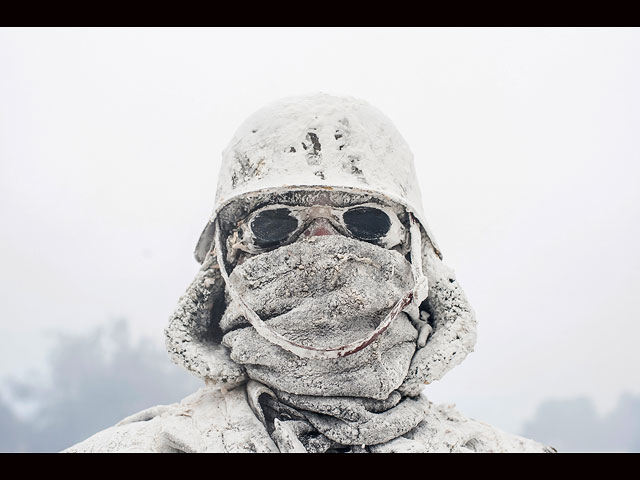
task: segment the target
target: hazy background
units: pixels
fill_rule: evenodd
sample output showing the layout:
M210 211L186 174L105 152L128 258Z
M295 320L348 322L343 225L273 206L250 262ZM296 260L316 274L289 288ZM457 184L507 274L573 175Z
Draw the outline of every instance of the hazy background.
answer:
M241 122L256 109L280 97L321 91L364 98L391 118L413 149L427 218L448 263L455 271L477 313L479 332L476 350L464 363L425 390L433 401L455 403L464 414L549 443L562 450L640 451L640 315L639 194L640 152L640 29L6 29L0 32L0 451L58 450L151 404L173 402L197 388L198 382L169 362L163 351L163 327L198 268L191 252L213 208L220 154Z

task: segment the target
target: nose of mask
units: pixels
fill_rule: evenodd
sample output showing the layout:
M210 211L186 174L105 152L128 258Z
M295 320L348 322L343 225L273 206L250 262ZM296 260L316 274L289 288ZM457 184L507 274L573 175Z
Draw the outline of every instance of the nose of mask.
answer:
M338 233L333 226L327 219L323 218L318 218L313 220L307 229L303 233L304 237L324 236L331 235L337 235Z

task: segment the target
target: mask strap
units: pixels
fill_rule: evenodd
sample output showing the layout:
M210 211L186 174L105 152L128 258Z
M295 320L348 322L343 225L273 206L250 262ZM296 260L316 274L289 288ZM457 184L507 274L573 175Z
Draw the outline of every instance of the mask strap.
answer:
M410 246L411 250L410 254L412 271L414 280L414 284L412 302L418 307L428 297L428 281L423 272L422 253L422 238L419 221L409 212L410 230Z
M363 349L369 345L385 332L395 318L412 302L417 305L427 296L428 286L426 277L422 274L421 241L420 227L416 219L409 213L410 224L412 273L414 277L414 288L405 294L395 305L379 325L372 333L361 339L338 347L328 348L319 348L302 345L291 341L269 327L246 303L241 297L231 283L226 269L222 253L220 221L216 220L215 245L215 252L220 272L227 286L229 295L236 304L247 321L254 327L258 334L270 342L302 358L319 359L334 359L351 355Z

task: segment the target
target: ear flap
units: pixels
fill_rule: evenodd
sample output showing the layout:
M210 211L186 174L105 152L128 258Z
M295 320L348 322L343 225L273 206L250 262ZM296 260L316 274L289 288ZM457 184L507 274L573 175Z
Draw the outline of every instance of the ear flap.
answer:
M429 322L433 327L433 331L425 346L415 353L404 381L399 389L401 393L410 396L418 396L425 385L439 379L452 368L460 363L473 350L476 340L476 322L475 315L463 291L456 280L453 270L445 265L436 253L427 239L423 239L423 269L429 283L429 293L425 302L427 311L430 315Z
M198 263L202 264L206 256L213 244L214 235L215 229L215 222L210 220L205 227L200 236L194 251L194 256L198 262Z
M227 349L221 345L217 325L211 324L223 313L225 306L224 291L225 287L212 246L216 223L209 222L202 233L195 251L195 257L203 266L181 299L165 330L167 348L174 362L185 367L204 380L232 385L244 382L247 378L244 368L231 360ZM476 324L475 315L463 291L457 282L453 271L443 263L425 233L422 244L423 270L429 281L429 293L425 303L434 329L426 345L415 353L404 381L399 389L401 393L411 396L418 396L424 385L439 379L452 368L457 365L472 351L476 341Z
M205 250L201 260L202 265L194 280L180 299L165 331L167 349L174 363L183 366L207 382L235 385L247 380L244 368L231 360L227 349L220 344L220 338L217 325L212 324L221 316L225 308L224 293L225 286L217 264L215 252ZM210 223L205 229L196 248L196 258L198 259L199 249L206 241L206 237L214 233L210 229Z

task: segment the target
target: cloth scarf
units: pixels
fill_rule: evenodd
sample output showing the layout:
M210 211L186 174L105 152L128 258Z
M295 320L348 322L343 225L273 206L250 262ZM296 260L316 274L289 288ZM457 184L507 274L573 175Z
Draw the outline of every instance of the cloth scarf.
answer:
M341 452L363 453L368 451L368 446L384 443L394 439L412 430L422 422L426 414L426 406L423 398L403 397L398 391L394 391L386 400L380 401L366 398L346 397L323 397L291 394L271 389L255 380L250 380L246 385L247 396L250 406L257 417L263 424L281 452L289 453L298 452L320 453Z

